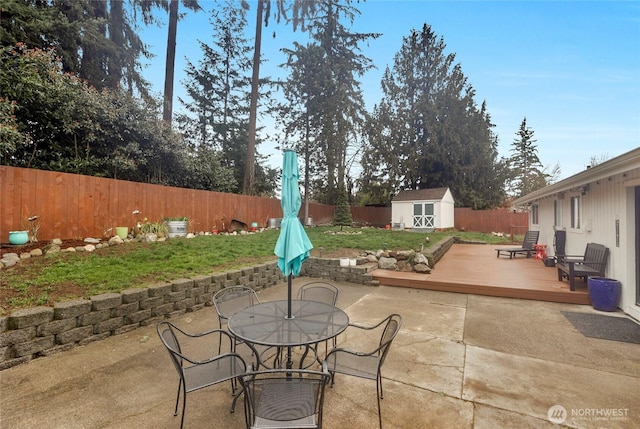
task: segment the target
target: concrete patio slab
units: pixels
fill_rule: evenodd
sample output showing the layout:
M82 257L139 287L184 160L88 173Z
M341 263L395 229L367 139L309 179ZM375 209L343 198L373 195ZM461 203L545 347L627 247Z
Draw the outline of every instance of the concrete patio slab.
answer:
M334 283L341 289L338 305L346 311L353 322L372 323L393 312L403 315L403 326L391 349L383 370L385 398L381 401L384 428L548 428L555 427L590 428L640 428L640 345L585 338L560 314L560 310L595 311L589 306L551 303L402 288ZM179 428L180 418L172 416L179 379L153 325L0 371L0 427L16 429L40 427L55 428ZM335 387L327 389L324 418L324 429L353 428L373 428L377 426L376 382L337 375ZM189 394L184 428L244 428L244 417L241 402L234 414L229 413L231 398L229 384L223 384ZM174 318L172 322L194 333L217 327L217 318L211 306ZM286 283L257 293L262 301L286 298ZM552 405L562 405L570 417L561 425L552 424L547 414ZM340 344L363 344L371 339L346 332L339 339ZM586 419L587 412L627 412L624 416L609 416L605 419ZM294 280L294 294L298 286L313 279L299 278Z

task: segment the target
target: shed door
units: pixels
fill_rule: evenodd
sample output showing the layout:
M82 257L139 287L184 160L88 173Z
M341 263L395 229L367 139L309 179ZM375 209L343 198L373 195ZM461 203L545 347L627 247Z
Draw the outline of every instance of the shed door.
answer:
M418 203L413 205L413 228L435 228L434 223L434 203Z

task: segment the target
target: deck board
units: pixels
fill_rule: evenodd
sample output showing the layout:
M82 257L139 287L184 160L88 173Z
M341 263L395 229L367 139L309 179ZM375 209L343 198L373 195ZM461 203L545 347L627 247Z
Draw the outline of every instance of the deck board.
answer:
M568 281L557 281L557 268L544 266L541 260L521 256L511 259L507 257L496 257L497 246L478 244L454 244L435 266L430 274L422 274L410 272L401 272L377 269L372 272L373 278L383 285L483 295L575 304L590 304L586 282L577 279L575 291L570 291Z

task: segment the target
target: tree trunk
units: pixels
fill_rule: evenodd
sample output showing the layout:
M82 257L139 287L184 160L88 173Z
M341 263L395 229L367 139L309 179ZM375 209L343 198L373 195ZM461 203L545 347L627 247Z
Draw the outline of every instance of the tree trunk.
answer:
M262 23L263 9L263 0L259 0L257 6L256 30L255 37L253 64L253 69L251 85L251 91L248 138L243 189L243 193L252 196L255 178L255 156L256 134L257 112L257 103L259 87L259 76L261 43Z
M171 0L169 14L169 23L167 47L166 63L164 89L163 119L170 127L172 119L172 112L173 90L174 76L177 28L178 16L178 0Z

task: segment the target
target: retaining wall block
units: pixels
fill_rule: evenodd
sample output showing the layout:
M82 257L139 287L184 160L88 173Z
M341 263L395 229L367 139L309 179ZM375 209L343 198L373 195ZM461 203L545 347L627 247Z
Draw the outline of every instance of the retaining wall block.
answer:
M92 307L92 303L91 300L83 299L77 299L79 300L65 301L54 304L54 319L66 319L75 318L82 315L86 314L90 312Z
M88 326L103 322L107 320L111 317L111 309L105 309L98 311L93 311L84 315L78 317L78 326Z
M165 296L165 302L168 303L175 303L185 299L185 291L180 291L176 292L171 292L170 294L166 295Z
M146 289L148 289L149 297L162 297L172 292L172 284L170 283L160 283L158 284L151 285Z
M13 353L15 357L31 356L41 351L54 346L55 342L55 338L52 334L51 336L37 338L33 340L22 343L16 344L13 347Z
M72 329L76 327L77 322L76 318L71 318L67 319L56 320L40 325L36 328L36 335L40 337L51 335L55 335Z
M124 317L116 317L94 325L94 334L100 334L106 332L110 332L124 325Z
M141 310L144 310L153 308L163 304L164 303L164 299L161 295L157 297L152 297L142 301L140 301L139 306Z
M12 330L26 328L24 327L36 326L43 323L50 322L53 318L54 311L53 308L39 306L41 307L37 307L15 310L8 318L8 328Z
M193 288L194 282L194 281L195 280L182 278L183 279L177 279L172 281L172 290L175 292L183 292Z
M93 296L90 298L92 303L92 311L98 311L106 309L110 309L118 306L122 304L122 295L119 293L107 293L99 295Z
M194 283L194 286L190 289L186 291L185 292L185 296L188 298L194 298L203 294L204 294L204 287L202 286L196 286Z
M138 301L130 303L121 305L111 310L111 317L116 317L125 316L133 313L139 310L139 302Z
M204 291L208 292L210 287L211 287L212 281L212 276L208 275L201 275L193 278L194 284L197 287L202 287Z
M143 321L152 317L152 309L146 309L127 315L126 314L124 318L124 322L126 325L139 323Z
M55 345L52 347L42 351L38 353L39 358L40 357L44 357L56 354L62 352L68 351L74 348L76 344L71 344L59 345Z
M226 275L227 281L231 281L233 285L240 285L239 280L243 274L241 270L234 270L226 273Z
M174 309L177 310L185 310L195 305L195 298L184 298L186 299L179 300L175 302L174 303Z
M63 345L66 344L72 344L76 343L93 335L93 326L82 326L84 327L79 327L66 331L57 334L55 339L57 344Z
M155 316L164 316L168 314L172 311L173 311L173 303L167 303L156 307L152 309L152 315Z
M36 327L34 326L16 330L8 331L6 333L0 334L0 347L10 346L14 344L28 341L36 337Z
M149 288L133 288L122 291L122 303L125 304L142 301L149 298Z

